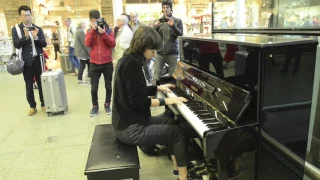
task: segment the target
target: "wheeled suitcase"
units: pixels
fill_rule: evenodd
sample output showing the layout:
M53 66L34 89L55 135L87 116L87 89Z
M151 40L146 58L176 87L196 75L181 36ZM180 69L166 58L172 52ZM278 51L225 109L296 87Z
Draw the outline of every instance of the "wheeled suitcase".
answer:
M64 114L66 114L68 110L68 105L67 98L66 89L63 71L59 68L58 70L43 72L41 76L42 86L43 96L47 114L50 116L55 113L57 113L61 112Z
M73 73L75 72L75 70L70 60L69 59L68 55L64 54L61 54L60 57L60 64L64 74Z
M248 52L246 51L236 51L235 54L235 75L240 76L238 75L243 75L244 71L245 73L246 65L246 61L248 56Z

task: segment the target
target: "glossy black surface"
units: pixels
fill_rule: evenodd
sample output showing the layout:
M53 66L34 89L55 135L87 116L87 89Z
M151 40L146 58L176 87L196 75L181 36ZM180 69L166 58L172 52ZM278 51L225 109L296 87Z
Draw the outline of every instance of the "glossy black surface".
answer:
M256 47L274 47L299 44L297 45L313 43L317 42L317 39L313 37L311 38L292 38L285 36L271 36L263 35L241 34L224 34L220 33L222 34L202 34L191 36L186 36L178 37L182 40L191 39L201 41L207 41L220 43L224 43L240 45L246 45Z
M251 92L252 96L251 102L242 117L237 124L253 122L260 122L262 130L278 142L304 160L305 160L310 119L311 105L315 67L315 56L317 43L315 39L305 39L288 37L258 36L250 36L226 35L222 36L220 35L196 36L194 39L189 37L183 37L180 42L181 54L181 60L187 62L200 69L216 76L218 76ZM207 49L203 51L202 41L216 43L216 45L212 45L213 49ZM202 54L215 54L212 59L207 58L208 63L204 65L200 57L207 57ZM292 170L297 176L301 177L303 170L301 167L298 171ZM271 45L266 45L267 41L272 41ZM288 167L293 166L289 164L284 165ZM211 37L219 37L215 40ZM217 54L223 57L221 60ZM286 162L279 159L279 162Z
M213 108L212 114L214 114L216 119L220 119L225 116L232 121L236 122L241 116L250 102L251 98L251 93L247 90L233 84L232 84L226 80L219 78L221 77L211 75L181 61L179 61L177 67L173 76L177 80L178 84L178 88L182 90L187 94L192 97L196 95L205 103Z

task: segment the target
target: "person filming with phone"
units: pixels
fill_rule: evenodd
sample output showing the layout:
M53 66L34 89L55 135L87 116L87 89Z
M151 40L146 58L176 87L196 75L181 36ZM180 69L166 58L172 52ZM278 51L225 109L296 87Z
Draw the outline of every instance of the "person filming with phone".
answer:
M37 111L33 88L33 82L34 75L38 86L41 105L41 110L46 112L46 110L43 98L41 82L42 66L41 59L40 57L43 53L43 48L47 46L45 39L44 34L41 28L32 23L32 12L29 6L21 6L18 10L19 15L22 21L21 23L17 25L19 27L12 27L12 38L14 43L14 47L18 49L22 47L22 59L25 63L23 73L24 80L26 84L26 92L27 100L30 106L30 109L28 113L29 116L35 115ZM21 34L21 37L18 35Z
M114 48L116 44L112 30L104 19L105 18L101 18L99 10L92 10L89 12L89 16L91 24L91 30L87 32L85 41L85 45L90 48L90 60L91 90L91 94L93 107L90 114L90 117L93 117L97 115L99 111L98 98L98 92L99 80L102 74L104 76L106 93L106 98L104 103L104 107L106 114L111 114L111 108L110 108L112 89L112 76L113 72L112 53L112 48Z
M178 44L177 37L183 35L183 25L181 19L172 16L172 0L162 0L162 11L163 15L160 19L155 21L154 28L162 38L162 46L157 51L156 58L154 66L154 75L153 84L155 85L160 78L161 72L166 62L169 66L169 74L171 77L176 67L178 56Z

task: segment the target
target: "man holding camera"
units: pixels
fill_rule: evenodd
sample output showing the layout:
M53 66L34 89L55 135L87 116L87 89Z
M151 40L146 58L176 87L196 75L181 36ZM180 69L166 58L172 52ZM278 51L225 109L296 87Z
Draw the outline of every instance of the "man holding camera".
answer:
M168 0L163 0L162 5L162 12L164 15L158 20L154 24L154 28L159 34L162 38L162 47L157 51L155 64L154 65L154 70L153 85L160 79L161 72L166 62L169 66L169 74L171 77L176 67L178 55L179 49L178 51L178 46L177 37L183 35L183 25L181 19L172 16L172 1Z
M32 13L30 7L26 6L19 7L18 12L22 21L18 26L22 36L23 37L19 38L18 33L15 26L12 29L12 38L14 43L14 47L18 49L22 47L22 60L25 62L23 74L26 85L26 92L27 100L30 106L30 109L28 113L29 116L35 115L37 111L33 88L33 80L34 76L35 76L39 91L39 95L41 103L41 110L46 111L43 98L41 82L41 76L42 72L41 61L42 60L40 57L43 52L43 48L47 46L43 32L41 28L33 24L32 23Z
M97 115L99 110L98 99L98 90L99 80L102 73L105 81L106 97L104 106L106 114L111 114L110 104L111 100L112 88L112 75L113 71L112 56L112 48L114 48L116 44L115 42L114 35L108 25L103 18L101 18L99 10L90 10L89 14L91 25L91 30L86 34L85 45L90 48L90 60L91 82L91 91L92 101L93 107L89 116L93 117Z

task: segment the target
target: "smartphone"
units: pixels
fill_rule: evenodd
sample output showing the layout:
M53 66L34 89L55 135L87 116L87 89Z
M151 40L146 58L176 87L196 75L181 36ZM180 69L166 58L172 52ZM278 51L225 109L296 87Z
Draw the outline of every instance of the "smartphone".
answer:
M29 31L35 31L35 27L33 26L31 27L27 27Z

